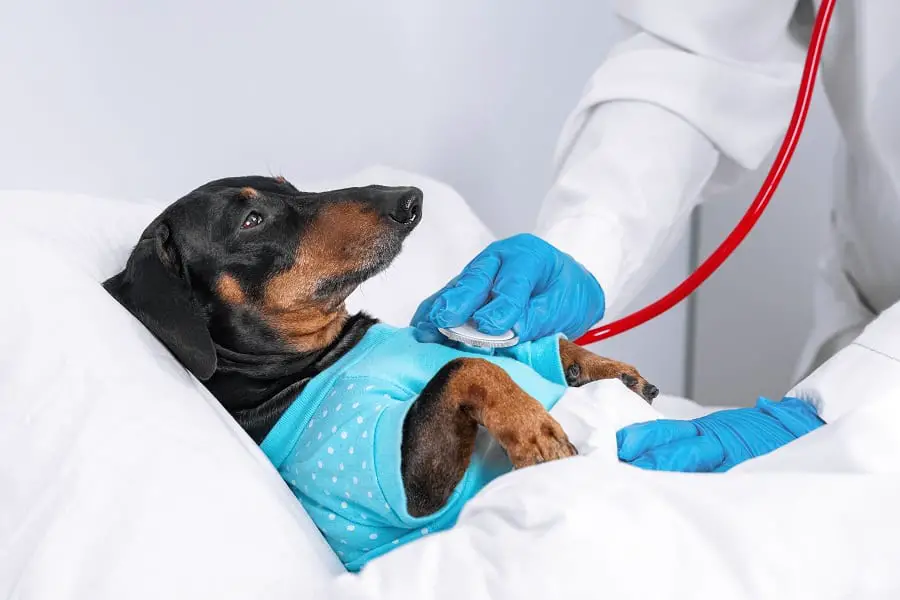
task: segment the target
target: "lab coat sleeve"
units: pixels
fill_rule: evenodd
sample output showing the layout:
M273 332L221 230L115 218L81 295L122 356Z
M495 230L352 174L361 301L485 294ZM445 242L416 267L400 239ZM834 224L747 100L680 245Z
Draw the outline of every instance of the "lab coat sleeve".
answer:
M875 403L893 402L900 387L900 301L883 312L851 343L837 353L787 393L787 395L808 401L816 408L820 417L828 423L832 423L864 406L869 406Z
M607 296L606 320L621 313L663 262L686 230L692 209L705 195L734 184L736 174L759 167L787 128L802 71L805 48L792 36L791 27L797 0L678 0L619 0L615 9L627 32L590 79L560 135L555 159L556 176L540 211L536 233L586 266L596 276Z

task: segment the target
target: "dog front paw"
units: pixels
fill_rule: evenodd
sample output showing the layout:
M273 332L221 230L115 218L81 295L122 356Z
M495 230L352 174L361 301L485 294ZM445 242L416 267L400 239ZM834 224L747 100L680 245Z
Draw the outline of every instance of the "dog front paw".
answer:
M579 453L557 421L546 412L540 417L534 420L534 425L526 429L514 432L509 432L505 441L501 439L512 465L517 469L554 460L575 456Z

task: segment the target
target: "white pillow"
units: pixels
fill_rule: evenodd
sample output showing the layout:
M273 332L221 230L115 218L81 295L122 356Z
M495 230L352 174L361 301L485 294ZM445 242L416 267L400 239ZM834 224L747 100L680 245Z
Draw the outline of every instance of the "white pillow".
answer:
M16 593L28 598L298 598L343 570L318 532L260 451L207 392L142 325L106 294L98 283L120 269L142 230L169 201L125 202L73 194L0 191L5 233L0 239L4 294L0 295L0 529L0 598ZM492 236L456 192L423 177L374 167L337 183L303 187L318 189L374 183L416 185L425 190L425 219L407 242L405 252L390 270L353 296L352 307L362 306L389 322L405 325L420 300L453 276Z

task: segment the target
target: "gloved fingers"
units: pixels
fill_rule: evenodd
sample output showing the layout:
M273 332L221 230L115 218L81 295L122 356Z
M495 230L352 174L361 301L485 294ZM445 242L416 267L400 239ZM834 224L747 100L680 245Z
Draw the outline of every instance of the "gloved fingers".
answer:
M648 470L679 472L716 472L726 459L723 447L715 437L697 436L675 441L669 444L663 445L648 451L630 462L632 466Z
M410 326L414 328L413 336L421 343L439 343L448 339L439 332L436 325L429 320L429 315L432 309L435 299L448 288L445 286L421 302L410 321ZM453 280L447 285L451 285L454 281Z
M455 327L466 323L477 309L485 303L489 296L496 276L501 266L500 258L496 254L484 252L466 266L453 285L448 285L434 300L429 316L431 322L440 327Z
M569 340L575 340L585 333L591 326L602 318L602 310L597 314L596 308L584 302L563 304L567 300L555 289L550 289L533 297L530 301L520 320L516 324L513 328L521 340L532 340L561 333ZM585 310L589 312L588 318L581 312Z
M561 332L571 339L568 328L559 317L559 304L555 294L543 293L535 296L529 300L526 308L512 328L521 341L530 341Z
M616 435L619 459L628 462L657 447L663 446L678 441L699 437L699 430L692 421L662 419L627 426L619 430Z
M437 298L456 285L462 274L461 272L451 279L443 286L420 303L410 321L410 325L414 327L424 322L429 321L431 312L434 304Z
M445 287L432 294L420 303L410 321L409 326L416 327L420 324L428 321L428 316L431 311L436 298L447 288Z
M492 292L493 298L472 316L480 331L496 335L510 330L522 317L535 290L542 266L536 263L532 256L526 254L513 256L502 262L496 276Z
M420 343L440 343L448 346L451 340L442 334L434 324L428 321L420 321L415 327L412 333L414 338Z

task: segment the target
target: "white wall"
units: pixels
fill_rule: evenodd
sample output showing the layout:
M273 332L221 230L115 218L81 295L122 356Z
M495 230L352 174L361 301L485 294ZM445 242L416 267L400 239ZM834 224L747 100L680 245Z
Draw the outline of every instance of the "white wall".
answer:
M812 323L812 291L817 261L825 243L832 200L832 168L837 145L838 133L823 90L820 86L816 92L802 137L781 185L758 224L730 259L697 294L697 316L694 342L696 351L693 367L693 398L705 404L750 405L761 395L778 400L793 384L792 378L796 363ZM738 189L705 204L700 211L699 243L701 256L705 258L731 231L755 196L771 164L771 158Z
M551 157L558 130L590 73L598 66L613 39L615 27L607 1L569 0L563 4L541 0L369 0L313 1L161 0L127 3L104 0L4 0L0 11L0 188L50 188L124 197L175 198L210 178L249 172L279 172L298 181L332 177L375 162L418 171L450 183L472 202L486 222L501 236L531 227L549 176ZM666 392L683 392L685 331L683 307L652 324L602 345L602 352L634 363ZM684 275L687 253L682 245L655 285L638 302L657 297Z

